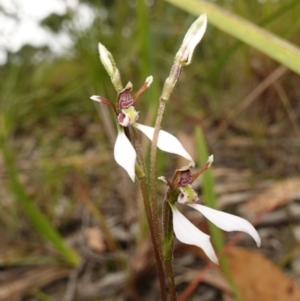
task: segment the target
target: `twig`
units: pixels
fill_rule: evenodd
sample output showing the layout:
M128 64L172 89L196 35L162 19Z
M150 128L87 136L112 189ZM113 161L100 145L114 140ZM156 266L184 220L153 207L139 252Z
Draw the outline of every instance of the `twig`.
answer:
M275 81L274 86L287 112L291 122L294 128L296 134L299 139L300 137L300 132L299 127L297 121L297 117L294 112L291 106L289 99L286 94L283 88L282 89L282 85L276 82Z
M286 73L288 69L284 66L283 67L282 65L278 67L267 77L257 86L251 91L235 110L230 114L229 115L226 120L222 123L214 134L214 139L218 138L224 131L226 131L232 121L233 120L243 111L256 100L259 95L260 95L270 86Z
M85 262L86 261L82 260L78 267L75 269L70 273L65 294L63 298L63 301L73 301L76 293L76 288L79 275L81 272L85 264Z

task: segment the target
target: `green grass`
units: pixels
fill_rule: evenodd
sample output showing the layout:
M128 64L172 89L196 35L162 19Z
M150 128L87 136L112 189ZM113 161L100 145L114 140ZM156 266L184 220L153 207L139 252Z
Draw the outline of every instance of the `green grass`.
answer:
M213 163L212 167L205 171L202 176L202 180L203 196L204 204L211 208L216 209L217 207L217 199L215 189L214 179L212 173ZM212 155L208 151L206 140L202 131L199 127L196 127L195 133L196 139L196 146L199 166L204 165L207 161L209 156ZM217 253L221 253L225 245L222 232L219 228L209 221L208 220L208 224L212 241ZM237 289L230 271L226 257L224 254L219 257L219 263L224 274L230 284L235 296L235 300L241 300L240 294Z

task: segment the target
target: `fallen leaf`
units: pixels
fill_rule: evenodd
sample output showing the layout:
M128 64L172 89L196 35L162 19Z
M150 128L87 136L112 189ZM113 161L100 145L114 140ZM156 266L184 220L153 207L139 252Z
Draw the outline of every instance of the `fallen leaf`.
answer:
M281 205L283 205L293 201L299 195L300 191L300 178L293 178L278 182L277 182L271 187L249 201L239 207L239 212L243 215L249 218L252 218L269 211Z
M105 250L105 246L104 242L103 235L99 228L96 227L92 227L85 230L86 243L89 248L95 252L100 253L101 253Z
M265 301L300 301L300 290L291 279L290 279L273 263L261 254L260 253L236 247L231 247L226 250L226 253L232 276L243 301L252 301L256 300Z
M217 266L213 266L213 267L209 269L206 273L203 274L202 282L203 282L222 291L227 293L231 293L231 288L226 279L220 270ZM193 281L199 274L199 270L187 269L184 270L185 276L185 281L189 283Z

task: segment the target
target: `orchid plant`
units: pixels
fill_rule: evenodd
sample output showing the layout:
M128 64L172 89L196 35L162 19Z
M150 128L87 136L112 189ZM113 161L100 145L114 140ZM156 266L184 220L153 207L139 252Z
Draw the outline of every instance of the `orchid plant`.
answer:
M161 130L161 124L166 105L169 101L172 92L181 74L183 67L191 63L192 56L195 48L202 38L205 32L207 24L207 19L204 13L193 23L184 38L182 44L174 58L174 62L169 75L164 84L159 102L159 108L157 113L155 127L152 127L138 123L139 113L135 108L139 98L149 87L153 80L152 76L147 77L143 86L131 97L132 86L131 81L123 88L120 73L111 54L100 42L99 47L100 59L109 75L117 93L117 100L115 104L101 96L95 95L89 97L95 101L110 107L114 113L118 132L114 148L114 159L125 170L133 182L137 176L139 180L156 261L159 278L162 301L176 300L176 290L172 265L173 243L174 233L178 240L184 243L198 246L204 250L210 260L218 264L217 256L211 243L209 235L202 232L189 221L178 209L176 203L186 205L196 210L221 229L227 231L242 231L248 233L256 242L259 247L261 242L258 233L248 221L239 217L213 209L197 203L199 199L191 184L206 170L210 167L213 161L213 156L209 157L207 162L204 166L193 173L191 171L195 164L192 158L177 138L165 131ZM166 183L168 188L163 204L163 214L159 208L157 199L156 152L156 147L166 152L179 155L190 161L189 165L175 171L171 181L164 177L158 178ZM148 174L142 152L140 141L136 129L142 132L151 140L150 181L148 179Z

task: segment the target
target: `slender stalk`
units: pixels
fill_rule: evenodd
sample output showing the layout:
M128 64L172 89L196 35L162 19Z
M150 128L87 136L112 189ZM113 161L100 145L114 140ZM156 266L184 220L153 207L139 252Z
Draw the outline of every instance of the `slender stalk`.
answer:
M131 137L136 148L139 165L137 163L137 176L139 180L146 213L147 221L149 226L151 239L154 251L159 280L160 285L161 297L163 301L167 301L166 288L164 270L161 254L160 242L158 236L159 230L158 216L156 216L156 222L153 214L153 210L150 197L149 196L147 181L145 162L143 157L141 145L137 132L135 128L131 127L131 133L132 133Z
M130 128L131 132L131 138L133 141L135 148L137 152L138 163L140 164L145 175L146 175L146 166L143 154L142 149L141 141L140 140L137 132L135 128L133 127Z
M154 131L153 140L152 140L150 156L150 174L151 196L151 200L153 211L153 215L154 217L158 216L157 193L156 178L157 180L156 171L156 167L157 145L158 137L166 105L177 81L181 73L182 68L176 60L171 69L170 76L166 79L160 99ZM161 240L160 236L158 240ZM158 222L158 218L156 221Z
M140 184L141 189L145 206L146 215L149 226L151 238L152 243L156 260L158 273L160 285L161 295L163 301L167 301L166 288L164 272L164 269L162 261L159 250L158 242L155 236L155 232L154 227L153 218L151 214L151 208L150 201L147 189L147 185L145 177L143 178L139 178Z
M166 260L164 261L164 265L167 277L169 288L169 301L175 301L177 300L176 289L174 278L174 274L172 261L174 261L171 258L170 260Z
M174 278L174 274L172 260L174 243L173 234L172 215L172 211L167 200L165 200L163 204L163 227L164 243L163 254L164 266L167 278L169 290L169 295L170 301L175 301L177 300L176 293L176 287Z
M160 228L158 214L159 216L159 213L157 201L157 189L156 182L157 178L156 173L156 165L157 147L156 147L158 139L158 135L161 125L166 103L161 101L160 102L159 107L157 115L155 127L153 140L151 145L150 162L150 175L151 197L152 213L154 220L155 226L158 230L157 235L158 233L157 238L159 242L159 245L162 246L161 230ZM161 248L160 250L160 255L161 253Z
M172 255L173 247L170 252L171 256L166 261L162 250L166 238L164 234L163 241L162 241L160 225L159 224L159 210L157 202L157 189L156 182L157 178L156 171L157 141L166 105L178 79L181 73L182 67L179 62L175 59L168 78L166 79L159 102L159 106L157 114L150 154L150 174L151 196L152 215L154 228L158 230L156 237L158 243L158 247L159 255L163 257L164 263L164 269L167 274L168 284L170 293L169 296L171 301L176 300L176 290L175 286L173 269L172 264Z

